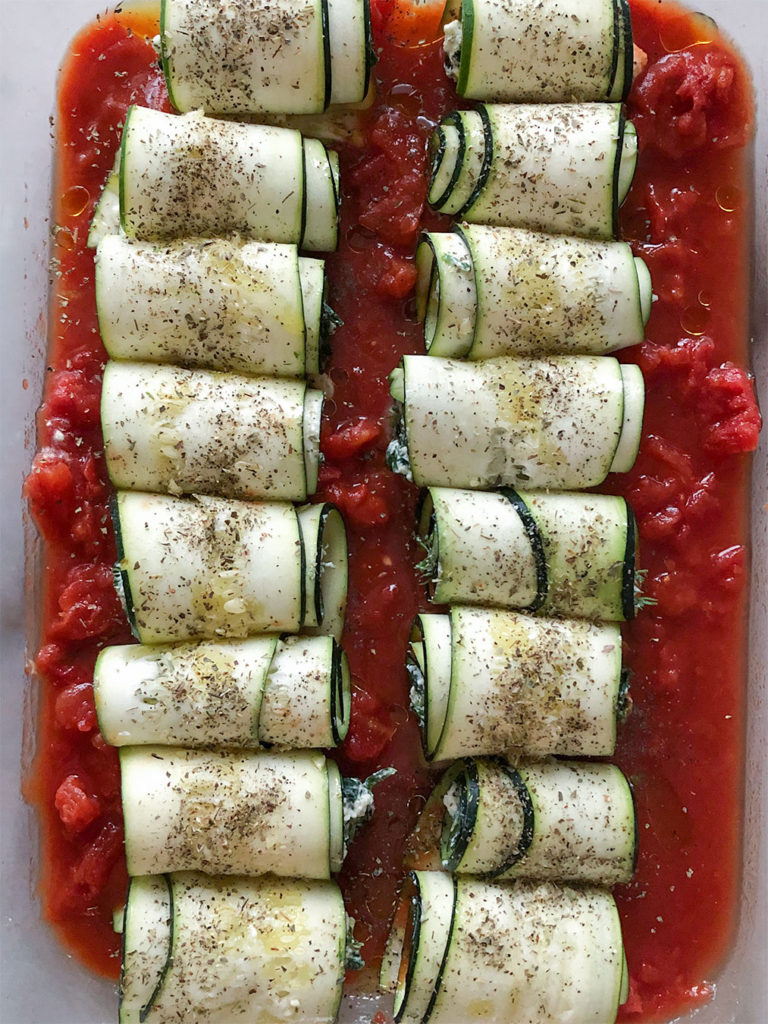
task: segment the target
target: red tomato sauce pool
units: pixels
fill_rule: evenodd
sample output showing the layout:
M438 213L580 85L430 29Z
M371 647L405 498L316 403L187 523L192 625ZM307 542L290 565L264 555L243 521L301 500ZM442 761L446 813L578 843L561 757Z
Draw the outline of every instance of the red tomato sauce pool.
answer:
M732 928L738 879L743 717L747 459L757 440L759 417L746 373L745 225L748 211L742 148L752 127L746 72L707 24L646 0L633 0L635 40L649 55L648 68L635 85L628 108L639 130L641 153L636 180L622 214L623 233L649 262L657 297L644 346L626 356L641 363L648 385L646 432L636 469L609 484L629 497L638 515L649 605L625 631L627 660L633 671L634 711L621 733L618 759L635 785L640 831L640 862L636 879L619 893L632 984L623 1019L666 1019L711 996L710 980L727 947ZM426 208L426 143L435 122L457 103L436 42L436 11L372 0L377 100L340 145L343 200L339 250L327 258L330 301L344 323L334 334L319 497L335 500L345 515L350 545L350 597L344 641L354 678L351 732L337 756L344 771L360 775L393 763L399 774L377 786L377 815L355 841L340 880L370 967L379 959L401 877L403 846L433 779L419 756L418 732L408 706L404 656L411 619L426 603L415 566L421 556L412 537L417 490L385 467L390 405L387 376L404 353L424 350L413 302L415 244L420 230L449 223ZM112 162L129 103L168 108L164 85L148 40L157 27L124 14L104 17L75 40L60 80L50 365L38 426L39 448L25 491L44 542L45 593L37 666L41 708L37 759L26 790L41 812L44 852L42 889L45 912L68 947L99 972L116 977L119 945L110 917L126 886L117 758L98 736L90 680L95 656L104 644L126 641L130 633L112 587L111 566L115 556L98 414L101 371L106 357L96 329L92 252L84 245L93 208Z

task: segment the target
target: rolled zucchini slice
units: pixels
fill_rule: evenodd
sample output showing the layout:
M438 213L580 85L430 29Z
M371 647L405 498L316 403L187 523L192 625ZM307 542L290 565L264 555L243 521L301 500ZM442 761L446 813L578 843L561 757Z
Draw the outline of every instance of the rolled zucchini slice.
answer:
M476 360L516 355L585 354L600 355L642 342L652 300L651 281L647 268L625 242L603 242L531 232L520 229L465 224L452 233L425 233L417 251L417 312L423 324L427 351L432 355Z
M549 615L612 621L630 620L635 614L636 556L637 532L633 512L624 498L610 495L516 491L510 488L498 492L432 487L423 495L417 533L426 553L421 566L430 600L438 604L459 603L525 610Z
M224 239L187 239L162 243L140 242L112 233L100 240L96 255L96 301L100 333L106 350L113 359L145 361L269 376L297 377L319 373L319 342L325 286L323 261L299 256L296 245L260 243L236 237Z
M541 619L507 611L454 606L447 615L420 614L414 622L407 662L412 684L411 703L420 721L423 749L428 760L445 760L469 755L548 756L610 756L616 744L617 720L626 711L619 626L572 620Z
M104 371L101 405L101 416L107 472L115 488L175 494L197 493L251 500L303 501L315 491L318 477L322 392L307 389L305 382L252 377L144 363L108 361Z
M334 882L213 877L183 872L157 877L132 878L128 894L120 990L120 1024L141 1024L144 1020L165 1024L184 1020L228 1024L235 1020L266 1021L293 1018L324 1024L333 1024L340 1006L345 966L347 920L341 894Z
M560 490L589 488L602 482L610 471L626 470L637 451L642 428L642 376L637 368L622 366L612 357L556 356L540 360L508 358L473 363L422 356L405 356L390 378L392 396L398 404L399 425L389 451L390 466L410 475L417 484L482 489L501 485Z
M118 149L114 165L106 180L93 214L87 238L87 247L96 248L104 237L118 233L120 229L119 176L120 150Z
M340 512L331 503L310 504L298 510L298 517L305 554L304 566L305 578L304 591L306 595L303 623L303 631L309 634L331 635L340 640L343 629L347 594L347 544L345 527Z
M437 128L430 145L433 156L428 200L434 208L477 224L518 227L558 234L600 239L615 238L618 228L618 210L631 185L637 154L637 138L631 122L626 122L620 104L552 104L482 105L475 110L450 114ZM455 145L440 145L447 124L457 125ZM446 187L439 193L434 184L445 180Z
M348 732L350 712L350 677L346 656L332 637L292 637L262 636L243 640L178 644L128 645L106 647L98 656L94 670L94 696L100 731L107 743L117 746L161 745L180 746L191 749L218 746L234 749L268 747L276 749L329 748L341 743Z
M309 114L321 112L331 103L357 103L366 95L369 71L367 17L367 0L240 0L223 7L219 0L162 0L160 34L162 66L172 104L183 113L200 108L212 115L247 115L264 113Z
M573 761L527 762L514 767L504 759L466 758L453 763L430 796L418 822L414 838L424 858L448 871L494 878L530 878L538 880L587 882L607 886L628 882L633 874L637 847L634 806L630 786L620 769L613 765Z
M311 194L328 195L328 161L306 160L304 140L299 132L292 129L215 120L197 111L179 116L134 106L128 110L122 136L119 187L121 227L128 237L149 241L240 233L246 238L311 247L321 233L324 248L335 248L338 222L337 195L312 212L312 238L306 238L308 199ZM318 228L317 217L326 218Z
M336 635L344 611L347 575L346 558L339 554L332 563L321 558L317 546L327 543L327 529L331 529L337 552L343 551L343 522L332 506L317 506L325 511L326 530L304 531L295 506L283 502L253 503L202 496L187 498L123 491L117 493L113 512L118 549L116 583L137 640L143 643L168 643L192 639L243 638L264 632L298 632L305 622L308 607L318 608L318 592L332 594L334 599L322 603L318 630ZM305 565L310 562L317 567L309 590Z
M492 883L465 877L452 880L447 876L415 871L409 876L398 906L381 973L381 988L395 994L395 1021L399 1024L471 1024L476 1021L503 1021L514 1024L572 1021L612 1024L620 1004L626 997L626 972L620 923L614 899L607 891L594 887L559 886L549 882Z
M513 103L615 101L625 100L632 82L633 46L628 0L582 0L575 17L574 4L564 0L462 0L460 20L446 23L444 45L446 71L456 79L458 94L470 99Z

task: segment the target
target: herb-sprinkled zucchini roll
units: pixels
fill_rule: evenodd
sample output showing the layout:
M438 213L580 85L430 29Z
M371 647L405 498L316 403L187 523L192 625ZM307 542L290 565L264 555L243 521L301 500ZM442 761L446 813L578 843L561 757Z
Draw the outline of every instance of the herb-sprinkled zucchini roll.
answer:
M209 114L256 114L264 112L303 114L322 112L330 103L358 103L365 97L370 69L368 0L235 0L224 7L220 0L162 0L160 28L162 66L172 104L181 111L203 108Z
M316 491L320 456L319 445L323 397L320 391L309 389L303 381L261 378L137 362L108 361L104 371L101 408L107 470L114 488L177 494L189 493L210 494L247 500L262 499L303 501Z
M397 432L387 451L390 467L411 476L417 484L479 489L503 485L548 489L584 489L601 483L610 472L625 472L633 465L640 442L644 403L644 386L641 370L634 364L622 365L612 357L556 356L541 360L508 358L473 363L411 354L390 375L391 393L396 402Z
M310 148L312 153L321 146L324 160L306 159L305 142L298 130L214 120L197 111L178 116L132 105L127 114L122 137L119 186L121 226L127 236L145 240L215 236L239 233L248 238L281 243L293 243L305 248L335 249L338 217L338 197L332 163L322 143Z
M579 353L602 354L640 343L651 311L652 295L651 279L645 263L623 242L603 242L530 232L520 229L464 224L453 233L425 233L417 251L417 312L424 325L426 347L430 355L477 360L510 355L537 355Z
M515 767L503 759L467 758L455 762L446 772L425 805L412 840L419 855L419 867L441 868L463 874L499 878L531 878L540 880L588 882L608 886L628 882L633 874L637 845L634 807L630 784L616 765L574 761L526 762Z
M456 81L459 95L472 99L502 102L553 102L620 101L626 98L632 82L633 68L633 44L628 0L581 0L577 5L568 0L462 0L460 20L446 23L444 45L446 70Z
M140 242L112 233L101 240L96 253L96 300L100 333L107 352L114 359L147 361L271 376L294 377L317 374L321 368L321 341L328 333L324 262L299 255L296 245L254 242L235 237L224 239L187 239L162 243Z
M447 615L421 614L415 620L406 664L411 678L411 704L420 721L424 751L429 760L443 760L469 755L610 756L616 743L617 722L626 712L626 678L622 670L621 636L617 625L536 618L509 611L454 606Z
M107 647L98 656L94 671L94 697L100 730L107 743L117 746L165 745L195 748L203 747L299 749L328 748L342 742L348 730L350 711L350 678L346 656L332 636L279 637L272 635L240 640L160 645L123 645Z
M320 512L302 521L302 511L285 502L254 503L204 496L185 498L121 490L116 497L113 513L118 550L116 582L136 638L143 643L162 643L193 639L242 638L264 632L298 632L306 623L316 627L320 608L319 630L339 638L346 595L347 576L345 530L340 513L331 505L308 506ZM310 562L317 567L311 577L305 566ZM323 557L322 552L333 552L333 557Z
M430 599L436 603L476 604L538 612L549 615L613 621L631 620L635 613L636 553L636 524L631 508L623 497L562 492L478 491L432 487L425 493L420 510L418 536L426 551L422 566Z
M382 989L395 994L395 1021L401 1024L472 1024L476 1021L502 1021L506 1024L540 1024L571 1021L581 1024L612 1024L629 991L618 910L610 893L600 888L563 886L548 882L492 883L468 877L453 878L440 872L413 872L408 878L397 907L379 978Z
M619 104L525 104L517 105L481 105L475 110L449 114L438 126L430 141L432 164L428 201L436 210L482 224L514 226L558 234L604 239L615 237L618 226L618 209L630 187L636 162L637 142L634 126L625 119Z
M373 805L371 793L358 779L352 788L343 783L336 764L316 751L277 753L263 751L195 750L161 746L120 747L121 783L127 868L130 875L155 874L178 870L199 870L212 874L254 875L272 873L289 877L326 878L341 868L348 842L359 824L370 816Z
M238 1020L256 1022L298 1019L316 1024L332 1024L338 1014L345 970L348 924L340 891L336 883L287 879L215 878L191 871L159 876L137 877L130 880L125 912L122 971L120 982L120 1024L177 1024L182 1021L228 1024Z

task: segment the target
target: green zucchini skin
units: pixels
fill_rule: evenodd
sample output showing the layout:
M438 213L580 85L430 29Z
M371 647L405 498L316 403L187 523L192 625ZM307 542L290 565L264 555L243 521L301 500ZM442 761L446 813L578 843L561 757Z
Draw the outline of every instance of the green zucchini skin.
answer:
M621 636L617 625L570 620L543 619L503 610L453 606L448 615L420 614L411 638L411 665L415 661L422 675L412 672L414 709L421 719L424 753L428 760L447 760L470 755L504 755L509 757L582 756L610 756L615 748L622 676Z
M94 696L100 731L106 742L116 746L157 745L194 749L219 746L231 749L267 747L278 750L333 747L342 741L349 727L350 685L347 657L332 637L283 637L271 635L235 641L211 641L198 643L109 646L100 653L94 669Z
M442 816L440 855L443 869L487 878L504 879L523 878L596 884L608 887L628 882L633 874L637 849L635 812L630 784L615 765L573 761L523 762L514 767L503 759L465 759L455 762L447 771L426 804L430 812Z
M468 165L482 158L482 166L467 199L457 209L449 189L436 198L430 189L429 201L435 208L477 224L517 227L535 231L606 240L615 238L617 213L632 180L637 152L637 140L618 104L531 104L482 104L475 110L460 113L465 138L478 140L466 145L460 157L456 147L446 148L432 166L432 181L440 176L456 183L456 190L462 189L462 171L454 176L454 162ZM469 130L474 121L483 127L480 133ZM448 122L445 118L435 131L439 132Z
M581 0L577 18L573 18L573 4L563 0L462 0L460 20L446 23L444 44L446 71L457 80L457 92L465 98L506 103L623 101L631 88L633 43L627 0Z
M597 1024L612 1024L623 996L624 956L621 929L615 902L607 891L593 886L575 887L545 882L492 883L464 877L436 883L429 872L415 872L400 901L381 974L381 989L395 993L395 1020L404 1024L472 1024L486 1019L514 1024L543 1024L570 1019ZM416 909L408 916L403 912L408 901L416 901Z
M180 872L157 878L137 878L131 881L126 913L135 921L136 942L125 949L122 968L120 1024L142 1024L146 1020L160 1024L176 1024L179 1020L204 1021L208 1024L230 1024L234 1020L281 1020L292 1016L319 1024L331 1024L337 1017L342 995L348 923L341 894L335 883L284 879L215 878L191 872ZM153 938L167 920L168 910L153 897L156 885L167 886L172 902L168 955L162 973L157 966ZM156 990L151 1004L142 1003L143 992L154 984Z

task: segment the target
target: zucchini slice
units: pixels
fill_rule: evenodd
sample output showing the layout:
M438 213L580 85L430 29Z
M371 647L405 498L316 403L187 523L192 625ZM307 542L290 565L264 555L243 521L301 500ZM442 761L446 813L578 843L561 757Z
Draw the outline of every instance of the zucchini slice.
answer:
M93 214L87 238L87 247L96 248L104 237L116 234L120 231L119 178L120 150L118 149L114 165L106 180Z
M653 296L650 276L643 261L633 256L630 246L623 242L602 242L530 232L521 229L465 224L452 233L426 233L417 251L417 312L424 325L426 349L432 355L476 360L513 355L586 354L601 355L642 342Z
M176 1024L181 1020L228 1024L235 1020L268 1021L299 1019L319 1024L333 1024L341 1002L345 963L347 920L340 891L333 882L210 877L196 873L181 872L158 879L133 879L130 889L127 916L134 921L132 945L126 944L123 960L120 1024ZM173 899L169 941L158 947L155 936L159 928L167 927L167 912L153 894L160 886L167 887ZM156 979L159 955L167 955L165 971L151 1006L143 1002L150 979Z
M117 746L164 745L192 748L219 746L233 749L267 747L278 749L327 748L342 742L348 730L350 713L350 679L346 656L332 637L277 637L273 635L234 641L218 641L171 645L126 645L106 647L98 656L94 671L94 696L100 731L107 743Z
M173 889L170 880L164 876L154 877L138 877L130 879L125 906L122 912L122 966L119 989L119 1024L129 1024L146 1020L162 988L172 961L173 925L174 914Z
M538 880L587 882L607 886L628 882L633 874L637 846L634 806L629 782L615 765L572 761L522 763L516 767L503 759L465 758L453 763L430 796L418 822L414 838L422 855L438 861L444 870L495 878L530 878Z
M621 998L624 958L621 928L615 902L607 891L594 887L577 888L549 883L493 883L463 877L436 883L428 872L413 872L415 879L403 892L381 977L381 987L395 993L396 1021L405 1024L471 1024L482 1021L502 1021L512 1024L572 1021L609 1024L615 1020ZM422 918L428 914L431 927L425 930Z
M581 0L574 15L574 4L558 0L462 0L460 21L449 22L445 27L445 64L449 75L456 78L458 95L471 99L511 103L617 101L625 100L631 85L633 44L627 0Z
M538 612L548 615L622 622L635 616L636 524L629 504L622 497L562 492L552 494L505 489L498 492L432 487L423 495L417 534L427 553L422 564L430 600L438 604L454 603L473 604Z
M347 593L347 542L343 519L337 508L330 503L320 503L305 506L297 511L306 556L304 565L305 579L304 592L306 597L303 618L303 631L309 634L319 633L340 638L343 630Z
M241 638L268 631L298 632L305 623L305 607L317 606L316 591L327 594L320 618L313 617L313 629L332 635L341 634L347 577L344 525L339 514L327 514L325 529L305 530L295 506L282 502L250 503L198 495L187 498L124 491L117 494L113 511L118 548L117 583L135 635L141 643L163 643L194 639ZM307 601L305 561L316 567L311 593ZM334 552L333 561L320 556L327 544Z
M187 239L162 243L138 242L113 233L100 240L96 255L96 303L101 337L110 356L115 359L147 361L260 375L294 377L318 373L318 347L324 286L324 262L299 256L296 246L247 241L239 237L223 239Z
M540 104L480 105L477 110L461 112L463 147L435 145L429 203L436 209L459 216L472 223L499 226L515 226L549 233L609 240L617 235L618 209L631 184L637 154L637 138L631 125L625 121L620 104ZM437 126L435 138L458 117L452 112ZM438 196L434 183L445 180L446 186Z
M120 747L121 781L127 867L130 875L158 874L179 870L199 870L209 874L252 875L271 873L288 877L329 878L332 864L339 865L344 857L342 838L337 836L338 849L331 849L331 817L343 814L341 788L335 790L337 807L331 807L328 760L313 750L283 753L185 749L163 746Z
M175 494L196 493L251 500L304 501L317 487L322 392L309 390L304 382L253 377L151 364L109 361L104 369L101 408L107 471L114 488Z
M304 239L308 195L327 193L328 160L306 159L302 134L292 129L215 120L195 111L178 116L132 105L127 114L121 144L119 193L121 226L128 237L150 240L241 234L248 239L312 246L312 239ZM327 202L311 216L327 220L322 226L313 226L313 236L335 237L336 205Z
M636 452L642 427L643 392L635 386L637 378L611 357L555 356L540 360L508 358L473 363L408 354L391 376L391 392L396 401L402 403L401 426L390 453L392 467L397 454L402 472L411 474L416 484L481 489L502 485L555 489L584 489L601 483L612 469L626 468L632 452ZM632 385L632 400L625 403L626 380ZM403 458L401 433L404 433L407 459Z
M171 101L178 110L185 112L200 108L212 115L248 115L265 113L310 114L322 112L331 103L357 103L366 95L368 76L367 0L237 0L224 6L219 0L162 0L160 44L163 70Z
M615 748L618 714L623 710L621 637L617 625L536 618L509 611L453 606L448 615L418 615L412 635L410 661L419 667L421 675L412 671L412 707L421 720L423 749L428 760L443 760L470 755L549 756L609 756Z

